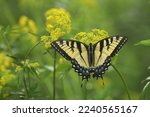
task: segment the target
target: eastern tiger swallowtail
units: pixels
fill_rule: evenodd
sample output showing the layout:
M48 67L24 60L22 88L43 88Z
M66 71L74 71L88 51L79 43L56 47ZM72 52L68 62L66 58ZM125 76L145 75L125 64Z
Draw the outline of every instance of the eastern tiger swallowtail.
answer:
M121 48L125 43L127 41L127 37L119 36L113 36L111 37L105 38L101 40L94 44L91 44L87 45L84 43L74 40L58 40L51 43L52 47L56 49L56 51L60 53L64 58L68 60L72 63L72 67L74 68L76 72L78 72L81 77L82 75L82 80L90 78L91 73L93 75L93 79L95 76L96 78L101 77L102 79L102 76L111 64L111 57L113 57Z

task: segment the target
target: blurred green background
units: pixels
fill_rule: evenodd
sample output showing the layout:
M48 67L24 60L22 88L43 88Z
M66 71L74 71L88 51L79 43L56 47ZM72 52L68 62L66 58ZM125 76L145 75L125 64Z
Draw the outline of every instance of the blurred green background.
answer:
M146 39L150 39L150 0L81 0L12 0L0 0L0 61L11 55L15 57L12 62L18 61L16 62L22 61L28 50L35 45L29 40L30 38L25 34L20 33L19 28L19 18L22 16L26 16L34 21L37 29L36 34L39 40L42 35L46 34L45 27L45 20L44 13L50 8L64 8L70 13L71 17L72 28L71 33L65 36L64 38L71 38L76 34L83 31L88 32L95 28L106 30L110 36L117 35L123 35L127 36L129 40L119 53L115 62L115 67L119 70L126 82L132 99L150 99L150 90L149 81L145 79L150 75L150 71L148 68L150 65L150 46L140 45L134 45L139 42ZM33 73L29 71L24 71L20 73L16 73L13 67L7 68L10 70L7 75L0 71L0 99L53 99L53 59L45 50L42 45L39 45L33 49L33 50L30 54L29 58L31 61L35 61L39 63L39 67L35 70L39 71ZM66 61L62 63L61 60L62 57L58 55L57 57L56 74L56 95L55 99L124 99L128 99L127 93L125 87L119 77L115 70L111 66L109 69L104 75L103 82L100 78L99 80L91 79L81 88L81 77L78 76L71 67L70 63ZM14 78L8 82L2 81L3 74L7 76L11 72L14 76ZM26 82L24 81L24 77L26 77ZM3 66L3 62L0 65ZM50 51L53 52L52 48Z

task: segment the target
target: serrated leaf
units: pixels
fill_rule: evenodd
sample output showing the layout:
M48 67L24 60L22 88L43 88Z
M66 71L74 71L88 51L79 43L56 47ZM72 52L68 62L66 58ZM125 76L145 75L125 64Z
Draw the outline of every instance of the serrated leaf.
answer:
M135 44L135 45L139 45L150 46L150 39L146 39L148 40L143 40Z

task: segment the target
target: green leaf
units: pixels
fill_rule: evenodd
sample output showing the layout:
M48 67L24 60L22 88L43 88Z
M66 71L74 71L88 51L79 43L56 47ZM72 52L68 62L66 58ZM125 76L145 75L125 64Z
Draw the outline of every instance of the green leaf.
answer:
M150 39L146 39L148 40L143 40L135 44L135 45L139 45L150 46Z
M150 76L143 81L146 81L147 82L143 88L142 93L144 99L149 99L150 95Z
M143 79L142 83L146 82L146 83L143 89L143 93L145 93L149 88L150 90L150 76L148 77L144 80ZM149 65L148 70L150 67Z
M33 75L34 75L38 78L40 79L40 78L36 70L34 69L36 68L31 68L33 67L29 68L29 69Z

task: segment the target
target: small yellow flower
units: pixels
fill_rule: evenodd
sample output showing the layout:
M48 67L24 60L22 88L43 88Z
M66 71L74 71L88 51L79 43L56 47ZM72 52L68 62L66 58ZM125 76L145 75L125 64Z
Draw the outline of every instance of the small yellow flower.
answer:
M47 10L45 14L46 20L46 27L47 33L48 31L50 35L49 37L51 38L46 38L45 36L43 37L42 35L41 40L42 42L43 40L45 47L45 48L49 48L50 47L50 43L53 42L53 41L58 39L64 35L70 32L71 28L71 24L70 15L67 11L61 8L54 8Z
M37 42L37 38L34 34L38 33L37 32L37 28L35 22L27 17L28 16L24 16L20 17L19 21L19 25L21 29L21 31L28 34L29 35L27 35L30 40L31 38L31 41L33 44Z
M12 65L12 59L4 54L5 53L0 53L0 71L4 72L6 70Z
M27 16L24 16L20 17L19 21L19 25L22 27L25 27L23 26L27 25L28 17Z
M48 36L43 35L42 37L41 35L41 41L46 42L48 41Z
M23 31L27 33L30 33L28 32L32 33L36 33L37 32L37 28L35 22L27 17L28 16L22 16L21 18L20 16L19 23L19 24L22 30Z
M44 44L44 46L47 50L51 45L50 46L51 43L51 39L50 41L49 36L44 36L46 35L42 36L41 35L41 40Z
M75 35L73 39L76 40L78 40L84 43L89 44L91 43L94 44L99 41L107 37L109 37L108 32L107 32L104 30L97 29L93 29L92 31L88 33L84 32L81 32Z
M55 28L50 24L48 24L47 27L47 31L51 31Z
M31 62L30 67L32 67L34 68L39 67L39 63L35 62L33 63L32 64Z
M51 31L56 32L54 31L60 29L60 32L62 32L62 35L59 36L63 36L65 34L70 32L71 28L71 24L70 15L65 9L59 8L58 9L54 8L53 9L49 9L48 12L47 10L45 14L46 20L47 31L49 32L52 37L54 35L51 35ZM58 36L57 40L59 38Z
M14 65L15 67L15 72L19 72L23 70L23 67L34 68L40 67L38 66L40 65L36 62L30 62L30 60L28 59L21 61L21 65L22 63L21 67L20 65Z
M86 32L79 32L81 33L77 33L74 37L73 39L76 40L80 40L81 38L85 38L86 36Z
M12 67L13 60L9 57L4 54L6 53L0 53L0 75L1 73L0 78L0 92L4 86L9 82L16 77L15 75L11 73L10 67Z
M50 46L51 42L50 41L48 42L46 42L44 46L45 46L46 49L50 48L51 44Z
M54 35L52 36L51 37L51 41L55 40L64 35L65 33L66 32L62 32L60 28L56 28L56 29L51 31L51 35Z
M18 66L17 64L15 71L16 72L20 72L22 70L21 66Z
M0 78L0 91L1 91L3 87L13 79L17 77L15 75L11 73L11 71L7 69L8 70L6 70L3 72L1 77Z
M29 59L27 59L20 62L25 66L27 66L29 63Z
M30 19L28 21L28 26L30 30L31 33L36 33L37 31L37 29L34 21Z

